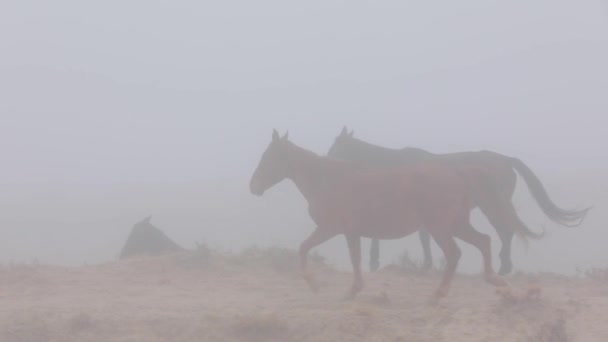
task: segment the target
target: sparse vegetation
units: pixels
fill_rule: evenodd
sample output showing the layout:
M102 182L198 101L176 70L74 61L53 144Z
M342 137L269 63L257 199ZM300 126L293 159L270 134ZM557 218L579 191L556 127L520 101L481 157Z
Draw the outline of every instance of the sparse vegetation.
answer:
M299 272L299 256L297 251L281 247L268 247L264 248L256 246L249 247L238 253L225 252L214 250L204 243L196 243L196 249L178 254L176 258L178 264L190 268L200 268L205 269L214 264L231 265L236 265L237 267L260 268L268 268L280 273L295 273ZM325 260L322 256L316 253L312 253L309 257L310 261L313 265L326 265Z
M299 256L297 252L290 249L279 247L274 247L262 248L255 246L253 246L246 249L242 252L229 258L232 260L242 265L268 267L279 273L292 273L299 272ZM318 254L312 253L309 258L313 264L321 265L325 265L325 259Z
M155 257L140 257L108 264L71 268L48 266L15 265L0 268L5 311L15 314L0 321L0 341L69 341L168 340L179 342L202 341L434 341L443 336L455 341L490 341L569 342L582 329L579 318L573 323L567 319L573 315L583 315L598 322L603 318L595 309L582 305L575 307L569 301L550 297L556 289L570 291L575 284L592 286L601 292L604 286L576 278L556 277L549 274L519 275L510 278L514 287L498 290L498 302L488 286L469 276L458 276L455 280L456 294L445 299L445 305L427 306L427 297L433 290L431 277L405 276L382 272L367 276L365 291L353 301L342 302L337 299L350 281L350 272L337 271L327 267L318 275L326 284L318 294L309 293L300 277L293 274L298 271L298 252L289 249L252 247L237 253L220 251L199 243L195 249L178 254ZM417 274L420 265L404 254L401 271ZM467 331L466 336L452 336L452 331ZM314 263L323 263L323 259L317 255L311 258ZM538 283L553 287L547 293ZM596 310L605 310L606 304L599 303Z
M215 253L208 247L206 243L196 243L195 250L183 253L178 256L178 260L179 264L187 267L196 268L205 268L211 264L213 258Z
M593 268L591 269L586 271L585 274L586 277L595 281L606 282L608 282L608 268Z
M207 260L211 259L212 255L212 251L211 250L206 243L196 243L195 253L203 260Z
M514 289L510 287L505 287L497 288L496 293L500 298L502 306L508 307L518 305L525 305L539 303L542 291L541 287L535 284L530 284L525 292L518 292Z

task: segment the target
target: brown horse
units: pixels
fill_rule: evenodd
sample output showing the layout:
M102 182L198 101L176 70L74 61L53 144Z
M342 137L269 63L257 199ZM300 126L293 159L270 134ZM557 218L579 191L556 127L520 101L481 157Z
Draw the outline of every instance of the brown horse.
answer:
M472 189L487 181L484 169L479 167L455 166L440 162L426 162L391 170L368 171L354 163L319 156L290 142L287 135L280 137L275 129L271 142L263 154L250 182L250 189L253 194L260 196L268 189L286 178L292 180L308 202L310 216L318 227L300 246L299 250L302 273L313 291L318 287L307 267L308 254L311 249L337 235L345 235L354 272L354 281L346 297L353 298L362 288L360 238L395 239L404 237L424 226L435 240L445 255L447 264L441 284L435 293L436 297L446 296L461 253L454 238L456 237L477 247L483 256L484 274L486 281L496 286L506 285L504 280L496 275L492 267L490 237L478 232L470 224L470 208L474 193ZM514 228L524 236L536 236L517 224Z
M328 156L351 161L364 166L377 168L398 167L427 160L440 160L456 165L470 164L483 167L488 171L489 181L488 185L497 188L500 198L492 203L482 196L476 196L479 200L474 203L473 208L478 206L497 231L502 244L500 253L501 263L499 274L506 274L512 271L511 250L511 245L514 233L512 217L505 217L498 214L505 211L515 211L511 199L515 190L517 178L515 171L519 173L527 184L533 197L547 217L559 224L566 226L577 226L583 221L589 209L577 210L569 210L558 207L550 198L541 182L531 169L518 159L488 151L451 153L447 154L434 154L421 149L414 148L392 149L374 145L353 137L353 132L344 127L329 150ZM424 269L430 268L432 264L432 259L429 234L422 228L419 232L424 254ZM373 271L379 267L379 245L378 240L374 238L370 252L370 267ZM501 206L500 210L496 210L496 205Z

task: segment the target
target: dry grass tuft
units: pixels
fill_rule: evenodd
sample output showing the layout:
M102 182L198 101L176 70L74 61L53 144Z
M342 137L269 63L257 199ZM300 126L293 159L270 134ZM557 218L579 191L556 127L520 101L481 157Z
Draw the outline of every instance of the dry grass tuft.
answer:
M185 253L178 254L177 259L178 264L185 267L190 268L206 268L212 263L215 253L204 243L196 243L196 247L193 251L189 251Z
M593 268L591 269L584 272L584 273L586 277L595 281L606 282L608 281L608 268Z
M501 287L496 289L496 294L500 297L502 305L507 307L511 306L531 304L539 302L541 298L542 288L538 285L534 284L530 284L525 292L516 292L513 288L509 287Z
M299 254L295 251L287 248L275 247L262 248L254 246L244 250L242 253L233 257L232 260L237 263L244 266L257 266L268 267L279 273L295 273L299 272ZM320 264L325 265L325 261L323 257L315 253L310 256L312 264Z

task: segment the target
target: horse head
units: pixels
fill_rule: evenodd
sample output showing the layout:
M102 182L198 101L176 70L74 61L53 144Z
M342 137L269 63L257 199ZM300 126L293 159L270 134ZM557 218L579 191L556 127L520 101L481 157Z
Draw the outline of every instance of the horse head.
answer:
M288 177L288 150L287 150L289 142L288 137L288 131L281 138L276 130L273 130L272 139L262 156L257 168L256 168L250 181L250 189L251 193L258 196L262 196L266 190Z
M139 222L134 225L134 229L139 230L143 230L148 229L151 225L152 227L151 220L152 216L150 215L143 219Z
M351 129L350 133L345 125L340 134L336 137L334 142L330 148L327 155L332 158L341 159L350 159L349 157L351 154L351 150L350 146L352 145L352 141L355 140L353 136L354 132Z

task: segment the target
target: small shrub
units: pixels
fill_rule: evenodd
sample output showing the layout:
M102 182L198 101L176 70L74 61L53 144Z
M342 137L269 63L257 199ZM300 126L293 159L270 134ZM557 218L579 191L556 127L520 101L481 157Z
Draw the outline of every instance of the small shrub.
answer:
M212 252L211 250L206 243L196 243L195 253L198 258L204 261L209 261L212 257Z
M251 266L260 265L264 267L268 267L279 273L292 273L299 272L299 255L296 251L280 247L262 248L255 246L246 249L235 258L235 262L242 265ZM309 256L310 260L313 264L325 264L325 261L323 257L315 253L314 253Z
M189 252L177 255L177 262L182 266L193 268L204 268L210 265L214 255L213 251L204 243L196 243L196 248L192 251L187 251Z
M500 298L502 306L508 307L518 305L523 305L535 303L539 302L542 291L541 287L535 284L530 284L526 291L522 293L518 293L514 291L511 287L503 287L497 288L496 293Z
M597 281L603 282L607 282L608 280L608 268L593 268L591 269L584 272L584 273L587 278Z

